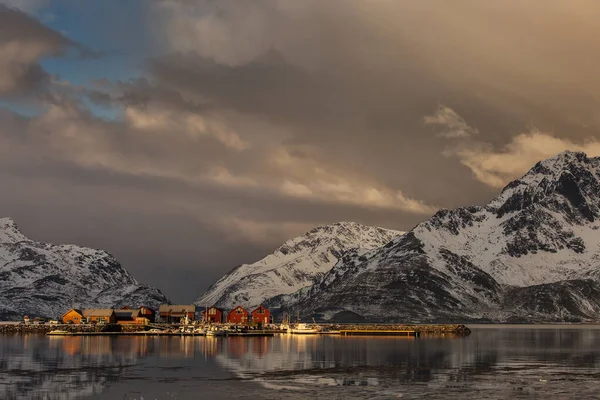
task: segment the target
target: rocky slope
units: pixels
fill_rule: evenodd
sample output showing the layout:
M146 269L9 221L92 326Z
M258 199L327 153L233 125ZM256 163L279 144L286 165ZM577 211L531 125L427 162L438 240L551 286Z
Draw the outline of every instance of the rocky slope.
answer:
M442 210L403 236L395 239L383 247L364 254L348 253L317 284L279 300L285 311L327 319L408 320L412 322L485 320L494 321L525 320L535 321L596 319L600 317L600 270L598 261L600 252L600 158L589 158L583 153L565 152L537 164L523 177L512 182L488 205Z
M236 268L213 284L195 303L200 306L216 305L225 308L232 308L240 304L247 307L257 306L266 299L278 295L290 294L319 280L331 269L344 252L353 249L373 249L381 246L403 233L382 228L365 226L354 222L342 222L318 227L299 237L289 240L265 258L252 264L243 264Z
M111 308L127 304L131 306L143 304L153 307L169 300L157 289L138 283L118 262L115 258L106 252L72 245L57 245L33 241L22 234L13 220L3 217L0 221L0 319L20 319L24 314L56 318L71 307L92 308Z

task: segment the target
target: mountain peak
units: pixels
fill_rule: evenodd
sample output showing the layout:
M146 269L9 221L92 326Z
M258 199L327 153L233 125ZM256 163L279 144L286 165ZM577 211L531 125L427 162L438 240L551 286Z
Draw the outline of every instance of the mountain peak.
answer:
M352 249L373 249L384 245L394 238L404 233L377 227L372 227L349 221L341 221L332 224L319 226L300 236L288 240L271 254L252 264L244 264L233 270L215 283L195 303L200 305L213 304L222 307L230 307L236 304L257 305L266 299L278 295L290 294L304 287L309 286L329 271L345 252Z
M0 218L0 229L5 229L9 227L13 227L16 228L16 224L14 220L12 218L6 217L2 217L4 218Z
M600 199L600 158L588 158L586 154L582 152L565 151L557 155L539 162L522 177L509 183L495 199L487 206L496 212L499 217L511 212L522 210L534 205L545 207L553 211L569 214L569 218L577 218L582 216L586 219L593 220L597 209L596 205Z
M26 237L11 218L0 218L0 319L13 319L25 314L52 317L62 314L67 308L76 304L82 307L103 308L110 308L120 304L148 304L155 307L169 300L158 290L138 283L120 264L114 257L104 251L72 245L59 245L37 242Z
M6 217L0 219L0 243L5 243L9 242L13 243L23 241L28 241L29 239L25 236L22 233L13 219Z
M539 162L529 171L531 172L538 173L539 169L538 165L546 168L552 172L559 172L565 169L572 164L587 163L589 159L586 154L587 153L581 152L570 151L566 150L554 156Z

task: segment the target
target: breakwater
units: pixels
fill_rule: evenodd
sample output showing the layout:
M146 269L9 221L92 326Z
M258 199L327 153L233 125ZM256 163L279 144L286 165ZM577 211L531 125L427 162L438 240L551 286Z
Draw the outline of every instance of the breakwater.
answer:
M356 331L413 331L418 332L419 336L436 335L445 335L466 336L471 333L470 329L464 325L460 324L413 325L407 324L320 324L320 327L333 331L351 330ZM50 331L55 330L61 330L76 333L113 332L115 333L124 332L128 333L146 331L148 327L141 325L80 325L66 324L52 325L44 324L40 325L34 324L27 325L23 324L0 324L0 334L45 334Z
M0 334L45 334L53 330L62 330L75 333L111 332L137 332L146 330L147 328L142 325L94 325L54 324L53 325L47 324L31 324L27 325L23 324L0 324Z
M442 335L444 334L462 336L468 336L472 331L466 326L462 324L432 324L428 325L412 324L320 324L331 330L354 330L358 331L362 330L373 331L413 331L418 332L420 336L427 335Z

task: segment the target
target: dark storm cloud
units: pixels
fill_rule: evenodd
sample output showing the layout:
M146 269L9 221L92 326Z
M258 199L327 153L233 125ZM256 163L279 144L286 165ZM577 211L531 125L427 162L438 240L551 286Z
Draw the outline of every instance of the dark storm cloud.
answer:
M582 0L570 6L554 0L542 7L536 2L481 2L466 0L451 3L435 0L423 2L379 1L372 5L361 1L321 2L250 1L241 6L236 1L161 1L159 11L165 15L164 30L174 53L152 62L149 70L157 81L183 92L207 99L213 105L273 122L290 134L284 143L318 148L316 157L328 165L377 177L389 187L400 188L405 195L433 204L451 206L484 200L494 194L471 163L460 158L466 145L447 144L449 134L463 139L471 135L426 124L442 104L470 132L481 132L471 150L483 146L493 152L504 152L516 136L534 129L572 139L574 144L582 144L597 132L599 120L595 113L598 73L590 59L597 27L590 16L598 13L598 4ZM477 179L469 179L470 169Z
M40 64L41 58L64 55L71 51L79 57L96 59L102 55L77 43L44 25L32 16L16 8L12 8L0 3L0 96L5 96L29 94L39 89L51 81L51 77Z

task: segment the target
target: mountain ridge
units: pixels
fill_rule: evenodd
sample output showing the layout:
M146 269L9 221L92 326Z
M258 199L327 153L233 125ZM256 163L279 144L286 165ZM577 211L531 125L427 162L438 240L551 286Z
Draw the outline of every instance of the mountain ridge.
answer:
M53 244L34 241L23 234L13 219L0 217L0 318L19 319L26 314L56 319L71 307L92 308L107 308L143 304L153 307L170 301L158 289L139 283L109 252L68 244Z
M291 294L278 305L282 311L328 320L351 313L357 318L368 320L395 319L416 322L485 320L499 322L513 320L550 321L559 320L592 320L600 317L600 300L586 297L586 293L596 293L600 272L597 262L600 257L600 158L589 158L582 152L565 152L539 162L526 174L510 183L488 205L463 207L451 210L442 209L404 235L365 255L351 254L341 259L322 280L298 293ZM545 308L539 299L543 297L554 306Z
M372 248L385 243L403 232L377 227L369 227L355 222L343 221L334 224L318 226L300 236L288 240L264 258L251 264L243 264L233 269L216 282L201 296L196 300L195 304L204 306L211 305L228 308L241 304L247 306L257 306L274 294L285 295L310 285L328 271L342 254L349 249L360 247Z

